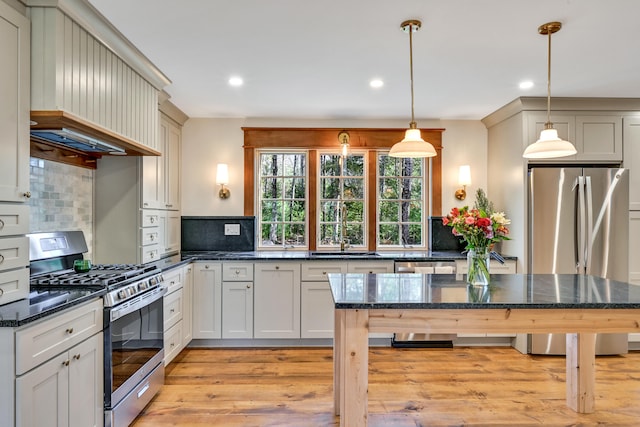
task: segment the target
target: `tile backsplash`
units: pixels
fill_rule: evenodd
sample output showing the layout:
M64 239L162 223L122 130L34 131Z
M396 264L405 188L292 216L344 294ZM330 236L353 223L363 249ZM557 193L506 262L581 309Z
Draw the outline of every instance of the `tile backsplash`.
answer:
M93 233L94 185L94 171L92 170L36 158L30 158L30 189L32 196L30 200L30 232L37 232L72 230L80 230L84 232L89 252L85 257L90 259L91 253Z

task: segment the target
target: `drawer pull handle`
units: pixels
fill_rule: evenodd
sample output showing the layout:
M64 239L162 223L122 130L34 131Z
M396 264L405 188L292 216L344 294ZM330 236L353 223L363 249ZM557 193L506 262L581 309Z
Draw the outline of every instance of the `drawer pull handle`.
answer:
M4 292L4 291L1 287L0 289L0 296L2 296Z
M0 262L1 264L4 260L5 259L3 255L1 253L0 256Z
M1 218L0 220L0 229L4 228L5 223L4 222Z
M72 334L73 332L73 328L67 328L65 332L69 334Z
M62 363L63 366L69 366L70 361L68 360L64 361Z
M147 382L144 386L137 394L138 399L140 399L145 392L150 388L150 384L148 383Z
M174 313L175 311L175 309L170 309L170 313Z
M173 286L175 283L175 281L171 281L170 284L170 286Z
M80 354L77 354L73 356L73 359L78 360L79 360L81 356Z
M175 345L174 343L171 343L170 346L171 347L173 348Z

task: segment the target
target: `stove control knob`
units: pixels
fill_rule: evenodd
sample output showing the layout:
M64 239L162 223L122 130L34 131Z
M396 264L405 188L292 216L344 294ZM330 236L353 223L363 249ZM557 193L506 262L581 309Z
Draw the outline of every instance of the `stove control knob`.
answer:
M135 287L132 286L128 288L129 294L133 296L134 295L138 292L136 291Z
M157 277L151 277L148 282L149 284L149 286L153 286L157 284L158 282Z
M138 289L139 290L143 290L147 288L148 288L148 286L147 282L143 281L137 285Z
M125 290L119 290L117 294L118 299L125 299L127 296L127 294Z

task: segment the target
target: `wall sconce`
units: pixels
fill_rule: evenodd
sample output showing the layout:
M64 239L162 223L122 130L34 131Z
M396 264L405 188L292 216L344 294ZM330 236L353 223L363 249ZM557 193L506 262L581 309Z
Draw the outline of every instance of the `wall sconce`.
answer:
M462 188L456 190L455 197L459 200L464 200L466 197L466 186L471 184L470 165L462 165L459 169L458 184L462 186Z
M341 131L338 135L338 139L341 145L341 150L343 158L344 157L348 155L350 136L348 132L346 131Z
M216 183L220 185L221 187L218 194L221 199L225 199L229 198L230 194L230 190L224 186L229 183L228 164L218 164L217 167Z

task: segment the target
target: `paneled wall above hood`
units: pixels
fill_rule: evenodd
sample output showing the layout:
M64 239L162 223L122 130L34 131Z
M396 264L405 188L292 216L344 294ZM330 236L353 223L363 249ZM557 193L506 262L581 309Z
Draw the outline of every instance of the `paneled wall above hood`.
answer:
M158 131L159 127L158 92L171 82L139 51L85 0L27 0L31 22L31 122L32 155L76 165L78 158L83 159L80 166L89 167L97 159L105 155L158 156Z

